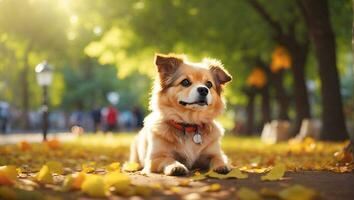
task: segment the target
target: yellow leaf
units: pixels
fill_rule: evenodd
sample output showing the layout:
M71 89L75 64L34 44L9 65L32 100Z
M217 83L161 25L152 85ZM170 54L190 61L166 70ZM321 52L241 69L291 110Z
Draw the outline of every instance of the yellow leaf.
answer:
M184 179L179 181L178 180L178 185L181 186L185 187L189 186L189 185L191 181L188 179Z
M61 175L62 175L64 171L62 163L55 161L50 161L45 164L48 166L48 167L51 173L55 173Z
M207 176L212 178L223 179L227 179L228 177L228 176L224 174L220 174L212 170L211 170L205 174L207 175Z
M202 174L199 172L195 172L194 176L191 177L192 180L197 181L203 180L207 178L207 176L203 174Z
M87 173L91 173L95 171L95 163L91 162L93 163L85 164L83 164L82 167L82 172Z
M202 187L202 191L208 192L212 192L219 191L221 189L221 185L217 183L216 183Z
M106 196L108 192L105 186L103 177L102 177L98 175L87 175L81 187L82 191L93 197L104 197Z
M67 175L69 176L66 176L63 182L62 189L65 193L66 192L72 189L73 187L74 180L75 180L73 176L71 175Z
M125 188L129 186L131 182L130 178L127 175L120 172L115 171L113 172L107 173L104 177L104 181L107 186L113 186L117 188L118 187L125 187Z
M284 200L310 200L312 199L316 196L316 192L313 190L305 187L301 185L295 185L284 189L279 192L279 197Z
M207 176L212 178L223 179L234 178L243 179L248 178L248 175L247 174L243 174L239 169L236 168L234 169L227 174L220 174L216 172L211 170L212 171L210 171L206 174Z
M41 183L51 183L53 182L53 178L51 173L50 172L49 167L47 165L43 165L39 172L38 172L36 176L36 180Z
M237 192L237 195L240 200L262 200L262 197L255 191L251 189L246 187L244 187L240 188Z
M0 185L12 185L17 179L17 171L15 166L9 165L7 166L1 166L0 169Z
M226 175L230 178L244 179L248 178L248 174L245 174L241 172L238 168L235 168L233 169Z
M124 171L130 172L134 172L139 170L140 169L140 165L138 163L134 162L126 162L123 166Z
M262 176L261 175L261 180L266 181L264 180L272 181L279 180L284 176L286 169L286 168L284 164L278 164L274 166L274 168L269 171L266 175Z
M72 188L76 189L80 189L86 177L86 174L83 172L81 172L77 174L73 177L74 179L74 180L72 184Z
M106 170L109 171L119 171L120 169L120 163L118 162L114 162L112 163L106 167Z
M172 193L176 193L180 192L180 188L176 186L173 186L169 189Z
M154 189L161 190L163 189L163 185L162 185L159 183L154 183L151 185L149 186Z
M9 187L1 186L0 189L0 199L14 200L18 199L17 193L14 189Z

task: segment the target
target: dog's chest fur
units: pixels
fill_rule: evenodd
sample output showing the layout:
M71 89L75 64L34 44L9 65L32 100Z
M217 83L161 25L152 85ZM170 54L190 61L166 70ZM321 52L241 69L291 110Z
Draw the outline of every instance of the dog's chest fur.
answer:
M206 146L205 145L204 143L200 144L196 144L193 140L193 133L187 133L186 135L182 135L178 136L178 141L179 143L173 151L173 156L174 154L175 159L184 164L189 168L193 168L192 167L196 161L200 158L202 149Z

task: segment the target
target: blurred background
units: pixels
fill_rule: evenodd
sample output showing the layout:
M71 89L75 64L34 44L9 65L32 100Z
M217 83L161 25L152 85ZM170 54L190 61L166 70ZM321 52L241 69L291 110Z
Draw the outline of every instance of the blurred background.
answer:
M353 134L354 113L353 88L353 61L351 45L352 33L352 2L347 0L312 1L300 0L241 0L237 1L225 0L153 0L0 0L0 118L1 132L6 134L32 132L39 132L42 128L42 112L46 110L43 89L48 92L49 126L51 132L73 131L77 133L103 131L135 131L141 127L143 118L148 112L149 94L156 71L153 62L155 52L166 53L172 52L186 54L191 61L199 62L203 57L213 57L221 60L235 79L224 90L228 106L225 114L219 118L229 134L242 135L260 135L267 140L281 140L280 136L304 138L309 135L326 140L342 140ZM49 67L53 79L44 87L39 84L38 64Z

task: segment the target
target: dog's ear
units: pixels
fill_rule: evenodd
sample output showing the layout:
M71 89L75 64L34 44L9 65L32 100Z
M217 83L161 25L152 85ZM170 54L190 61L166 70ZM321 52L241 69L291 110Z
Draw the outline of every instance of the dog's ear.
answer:
M177 70L181 63L183 63L183 57L181 56L176 55L172 54L165 55L161 54L156 54L155 57L155 64L160 75L165 77L166 76L174 74Z
M215 80L218 84L223 85L228 82L232 80L232 77L228 72L223 66L221 62L217 60L213 59L204 59L203 62L208 64L209 69L211 72Z

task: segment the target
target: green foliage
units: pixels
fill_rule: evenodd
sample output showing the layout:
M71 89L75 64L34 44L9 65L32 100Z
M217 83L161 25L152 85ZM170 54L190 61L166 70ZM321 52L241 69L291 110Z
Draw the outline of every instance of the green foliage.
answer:
M269 63L272 51L277 44L274 39L275 32L250 5L248 0L234 1L223 0L219 1L173 0L169 1L163 0L148 1L144 0L108 0L104 1L86 0L65 1L55 0L50 1L40 0L1 0L0 8L0 98L19 106L21 101L21 89L18 85L24 65L24 58L28 50L29 75L29 86L33 108L40 104L40 90L36 83L33 70L36 64L45 59L55 66L56 72L51 92L52 106L72 109L79 100L87 109L94 104L105 104L107 91L119 91L122 98L119 106L128 107L134 104L142 104L147 107L152 78L156 75L153 58L155 52L167 52L186 53L192 61L198 61L204 57L214 57L220 59L235 78L225 92L228 102L233 105L245 105L246 99L241 90L254 65L253 58L258 57ZM343 76L350 74L348 65L352 63L352 59L348 59L348 53L351 49L349 41L351 37L351 4L348 0L329 1L332 22L336 35L340 71ZM294 23L294 28L299 41L303 41L306 34L306 27L296 1L284 1L280 0L270 3L264 0L258 0L270 14L272 18L280 23L285 32L289 24ZM318 82L316 63L311 49L309 60L306 68L308 79ZM293 81L288 71L286 75L286 89L291 90ZM350 81L343 81L343 87L350 91ZM352 93L345 98L348 103L352 97ZM316 92L320 89L317 83Z

